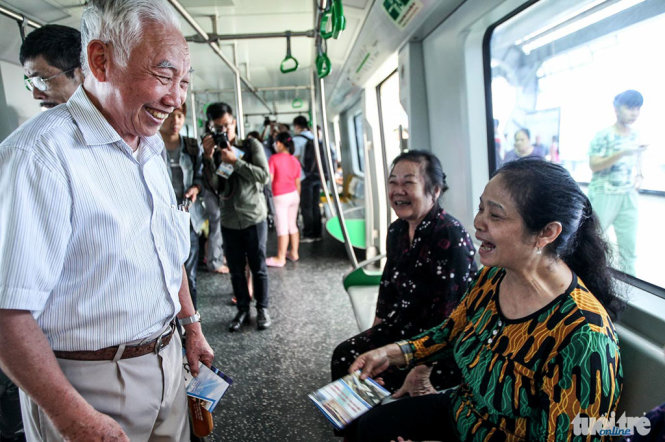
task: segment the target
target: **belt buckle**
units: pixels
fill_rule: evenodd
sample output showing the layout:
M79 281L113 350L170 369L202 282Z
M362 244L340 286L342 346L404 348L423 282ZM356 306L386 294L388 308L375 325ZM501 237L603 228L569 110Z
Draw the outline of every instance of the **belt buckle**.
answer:
M157 354L164 348L163 339L164 337L168 337L174 332L175 324L173 321L169 324L169 332L162 334L157 338L155 342L154 353Z
M154 353L158 355L162 348L162 335L160 335L156 340L154 349Z

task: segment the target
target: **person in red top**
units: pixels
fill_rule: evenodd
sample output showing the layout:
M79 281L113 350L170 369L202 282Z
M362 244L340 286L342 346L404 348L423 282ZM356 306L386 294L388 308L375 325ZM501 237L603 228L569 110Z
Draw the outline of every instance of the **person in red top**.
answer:
M300 201L300 180L301 168L299 160L293 156L294 144L290 134L286 132L279 132L275 139L275 149L277 153L271 156L269 160L269 168L272 184L272 189L275 208L275 221L278 240L278 249L277 256L267 258L266 265L273 267L284 267L287 258L293 261L298 261L299 234L297 223L298 210ZM289 241L292 249L287 253Z

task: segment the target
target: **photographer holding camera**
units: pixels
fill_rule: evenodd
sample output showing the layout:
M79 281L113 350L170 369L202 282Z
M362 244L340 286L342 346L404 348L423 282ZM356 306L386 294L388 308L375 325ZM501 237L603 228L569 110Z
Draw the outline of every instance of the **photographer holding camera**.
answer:
M268 283L266 262L267 212L265 199L262 189L269 179L268 165L260 142L253 138L238 140L236 134L236 121L228 104L219 102L210 104L206 111L208 122L208 131L202 141L204 151L203 160L205 181L219 197L221 214L221 227L225 254L230 272L234 294L237 300L238 312L229 325L229 331L233 332L239 330L242 324L249 323L250 297L244 269L247 261L251 271L257 310L257 329L262 330L272 325L268 310Z

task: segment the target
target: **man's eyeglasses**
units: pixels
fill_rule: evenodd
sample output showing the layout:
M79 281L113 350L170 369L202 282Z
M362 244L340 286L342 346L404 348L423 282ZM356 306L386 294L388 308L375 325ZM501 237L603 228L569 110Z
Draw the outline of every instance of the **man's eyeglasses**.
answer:
M43 92L48 91L48 82L53 79L59 76L73 71L77 67L74 67L67 70L61 72L50 77L44 78L38 76L32 77L28 77L24 75L24 83L27 90L31 91L35 88Z
M235 130L235 124L236 124L235 120L225 125L220 125L214 124L213 126L213 130L220 133L223 132L231 132Z

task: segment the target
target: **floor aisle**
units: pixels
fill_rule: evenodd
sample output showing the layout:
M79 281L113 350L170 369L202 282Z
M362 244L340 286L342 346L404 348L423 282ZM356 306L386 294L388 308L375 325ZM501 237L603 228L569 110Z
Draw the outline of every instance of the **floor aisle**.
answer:
M334 345L358 332L349 301L342 285L342 276L350 267L343 245L327 236L323 241L301 245L301 261L288 264L283 268L269 268L272 327L260 332L256 330L256 309L251 310L252 322L237 333L228 333L227 328L237 309L230 304L232 290L229 276L200 272L198 277L199 307L203 320L203 331L216 353L215 364L235 381L214 412L215 429L207 441L342 441L332 435L332 427L307 397L308 393L329 382L329 361ZM273 237L269 242L268 254L275 253L275 242Z

